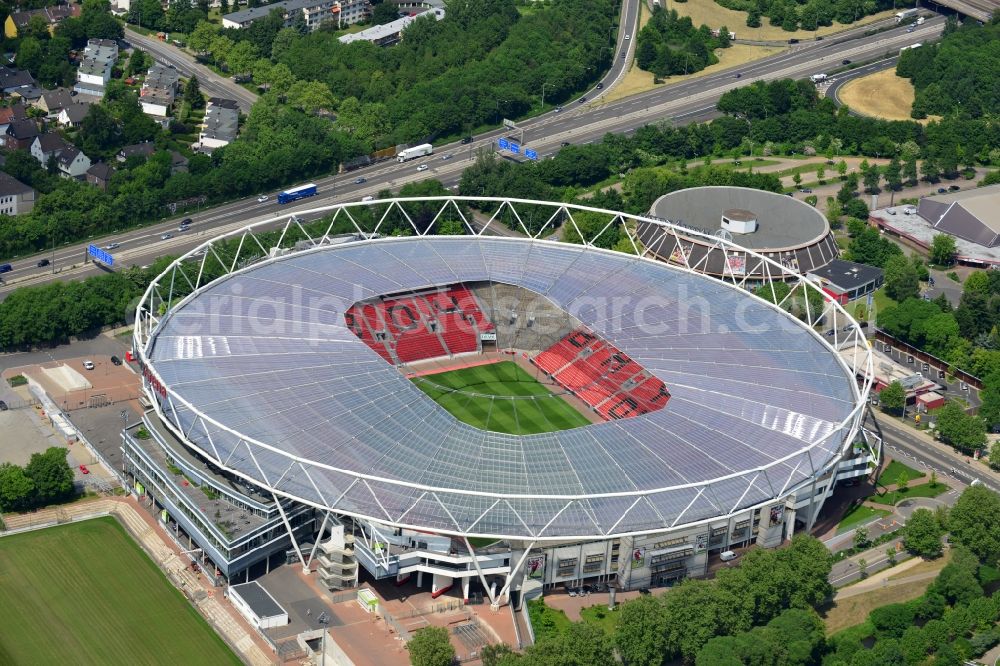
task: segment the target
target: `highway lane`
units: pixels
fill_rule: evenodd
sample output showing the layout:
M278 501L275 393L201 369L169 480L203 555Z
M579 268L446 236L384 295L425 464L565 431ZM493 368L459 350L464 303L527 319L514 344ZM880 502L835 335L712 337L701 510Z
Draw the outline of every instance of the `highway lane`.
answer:
M156 60L166 65L173 65L182 76L189 77L193 74L197 75L201 89L210 96L234 99L238 102L241 112L248 113L259 96L237 84L227 77L220 75L200 64L188 53L153 37L147 37L126 26L125 37L127 41L153 55Z
M901 28L860 40L826 40L740 67L741 78L736 79L732 71L697 78L607 104L577 105L560 113L552 112L523 123L526 144L536 149L541 157L557 152L562 142L586 143L598 140L607 132L629 132L648 123L666 120L681 123L712 117L718 97L726 91L753 81L790 77L801 78L838 65L844 57L856 60L869 59L912 43L936 38L943 28L944 19L932 19L910 34ZM434 156L405 163L385 162L345 175L330 176L315 180L321 193L298 206L280 207L272 201L261 205L253 198L227 203L203 212L186 214L196 222L189 233L176 233L178 218L98 240L103 245L113 241L122 244L116 251L122 263L142 265L163 254L179 252L194 245L190 238L194 234L214 233L239 222L247 223L261 214L301 210L375 194L382 189L396 190L403 184L426 178L437 178L447 186L454 186L479 149L492 150L495 139L504 135L499 129L481 135L470 145L451 144L437 148ZM12 262L15 270L5 275L6 283L0 286L0 299L17 286L43 283L53 279L76 278L101 270L91 267L72 267L81 262L87 243L62 248L55 251L55 276L49 268L35 268L38 258L50 258L49 252ZM427 163L430 168L424 172L416 172L418 163ZM165 232L175 233L175 237L164 242L160 237ZM355 178L363 177L367 181L356 185ZM143 251L138 250L138 245L151 245ZM451 154L454 158L442 161L442 156Z

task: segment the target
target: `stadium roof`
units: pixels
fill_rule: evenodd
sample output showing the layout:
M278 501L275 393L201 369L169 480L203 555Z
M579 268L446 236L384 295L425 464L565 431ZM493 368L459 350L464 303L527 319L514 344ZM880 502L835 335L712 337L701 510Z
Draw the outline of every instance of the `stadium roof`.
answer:
M779 309L751 297L738 287L647 259L588 247L543 241L481 237L421 237L363 241L313 249L262 262L209 284L163 319L143 352L168 391L162 412L205 455L264 486L315 505L392 524L444 532L532 539L555 539L659 531L767 502L806 482L836 459L852 429L846 424L858 401L855 379L821 338ZM558 432L520 436L482 431L455 419L346 328L343 313L352 303L379 295L462 282L499 281L542 293L665 382L673 397L665 408L646 415Z
M674 223L699 228L710 234L719 229L723 212L730 209L740 209L754 213L759 225L754 233L734 235L734 241L743 247L760 251L793 248L820 242L830 233L828 222L822 214L804 202L785 195L749 188L725 186L707 186L681 190L665 195L653 203L652 214Z

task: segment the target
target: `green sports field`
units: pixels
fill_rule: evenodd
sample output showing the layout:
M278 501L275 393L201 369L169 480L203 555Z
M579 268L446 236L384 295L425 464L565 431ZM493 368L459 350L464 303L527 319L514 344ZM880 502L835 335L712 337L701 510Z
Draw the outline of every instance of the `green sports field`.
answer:
M505 361L499 363L470 367L417 378L412 381L434 400L461 421L485 430L514 434L532 434L562 430L588 425L589 421L561 397L556 395L513 362Z
M0 664L240 664L236 656L115 520L108 517L0 538Z

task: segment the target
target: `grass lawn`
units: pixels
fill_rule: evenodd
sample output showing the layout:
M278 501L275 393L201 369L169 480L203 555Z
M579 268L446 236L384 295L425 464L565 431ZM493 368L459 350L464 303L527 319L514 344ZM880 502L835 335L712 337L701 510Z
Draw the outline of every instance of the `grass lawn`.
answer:
M0 608L4 608L4 619L0 624L0 664L240 664L239 660L113 518L102 518L0 538Z
M876 494L866 498L871 502L893 506L897 503L905 499L915 497L924 497L933 498L949 490L950 487L940 481L933 485L929 483L908 487L905 492L899 490L887 492L882 495Z
M544 637L552 637L557 636L569 629L571 622L563 611L546 606L543 597L528 601L528 607L529 615L537 640L541 641Z
M818 35L823 36L842 31L854 26L863 25L893 16L894 10L888 10L869 16L863 17L853 24L846 25L835 22L830 26L824 26L815 31L797 30L793 32L785 31L779 26L772 26L767 18L763 18L759 28L746 27L747 13L728 9L718 4L713 0L690 0L683 3L670 3L669 8L674 9L682 16L690 16L695 26L706 24L713 27L727 26L729 30L735 32L738 39L786 41L790 38L811 39Z
M924 580L877 589L833 602L825 611L821 612L827 631L828 636L853 626L866 622L870 612L875 608L895 603L899 603L911 600L922 595L934 580L932 577ZM904 575L910 575L910 571L905 571Z
M587 425L591 422L561 397L553 394L549 389L513 362L505 361L499 363L470 367L429 376L418 377L413 380L417 386L459 420L482 429L513 434L528 434L557 431Z
M896 574L890 575L887 579L891 581L931 572L938 572L951 561L952 550L945 550L942 556L931 560L926 560L920 563L910 567ZM905 556L905 553L900 554Z
M906 474L907 479L911 481L925 476L925 473L916 469L910 467L896 460L892 460L879 477L879 482L886 484L894 484L902 473Z
M891 512L886 510L870 508L862 505L858 505L847 512L838 525L838 532L844 532L876 518L880 518L890 514Z
M605 633L610 636L614 631L618 623L619 615L619 610L612 611L608 611L605 603L581 609L581 617L585 622L599 626L604 629ZM615 608L620 609L621 603Z
M469 537L468 539L471 545L475 548L480 548L488 546L498 542L499 540L494 538L482 537Z
M896 301L891 298L885 293L884 287L873 292L873 301L877 312L889 307L898 305Z

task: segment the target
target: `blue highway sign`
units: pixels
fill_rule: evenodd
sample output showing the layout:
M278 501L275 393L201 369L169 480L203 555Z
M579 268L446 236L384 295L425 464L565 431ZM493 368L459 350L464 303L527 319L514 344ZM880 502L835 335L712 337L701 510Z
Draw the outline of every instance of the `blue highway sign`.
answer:
M99 261L109 266L114 266L114 261L113 256L95 245L92 244L88 246L88 253L95 261Z

